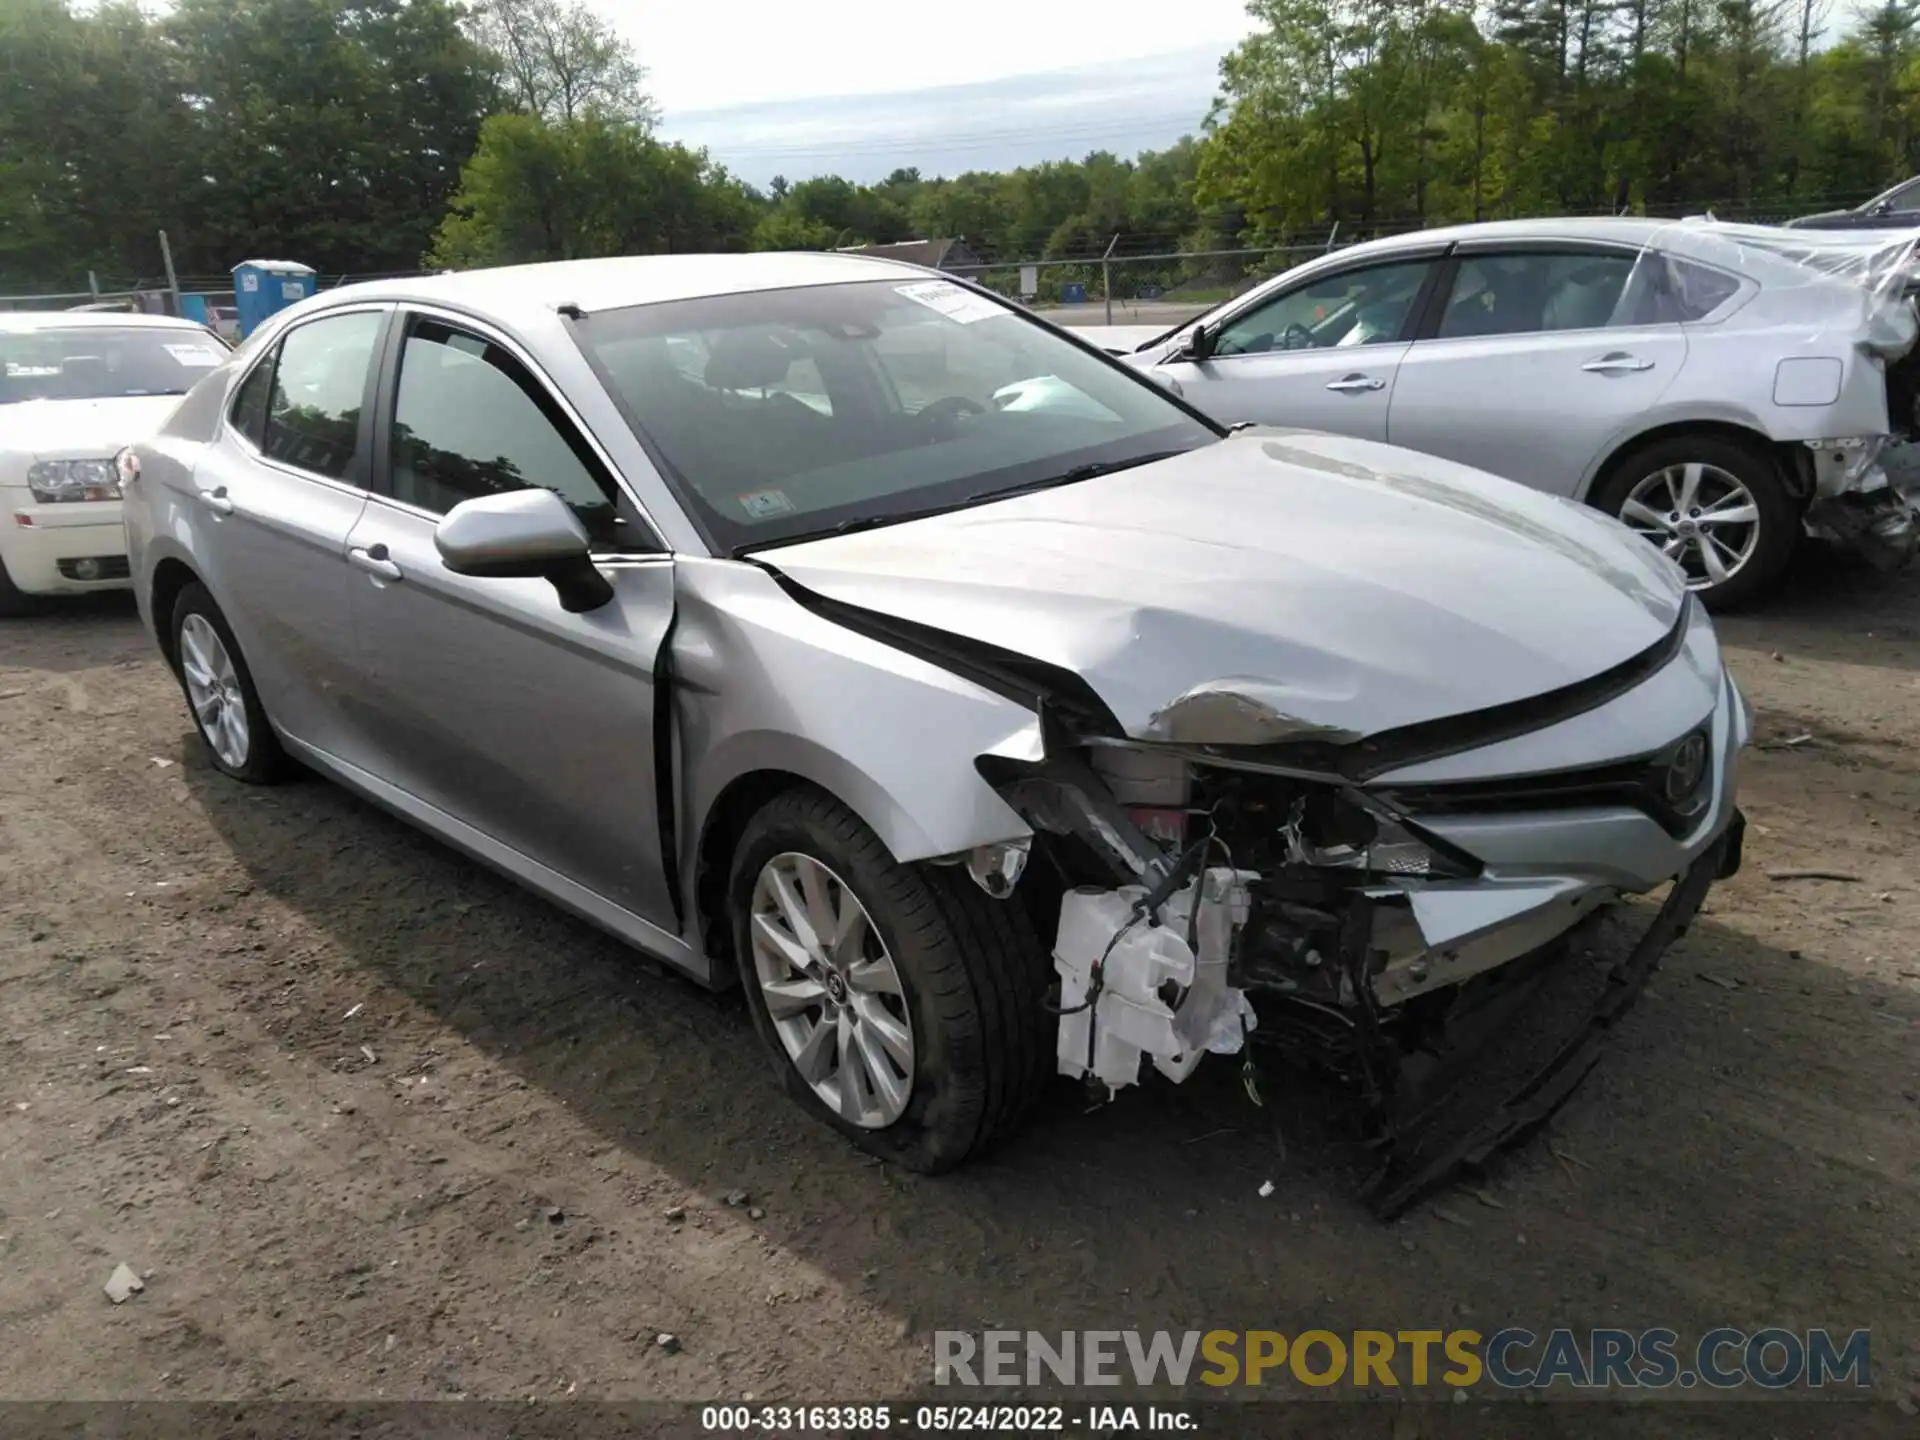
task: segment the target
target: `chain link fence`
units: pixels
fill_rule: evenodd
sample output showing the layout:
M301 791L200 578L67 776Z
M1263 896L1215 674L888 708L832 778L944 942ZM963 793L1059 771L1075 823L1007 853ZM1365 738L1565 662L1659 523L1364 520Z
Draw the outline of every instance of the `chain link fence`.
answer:
M1324 240L1294 245L1188 250L1119 249L1127 237L1116 236L1108 251L1100 255L948 266L949 271L1036 308L1113 324L1175 322L1186 314L1198 314L1277 274L1338 247L1337 233Z
M1184 248L1180 236L1117 234L1099 251L1025 258L990 258L943 268L1068 322L1173 325L1216 306L1276 274L1353 242L1422 228L1413 221L1342 233L1338 225L1323 235L1264 247ZM89 275L89 288L36 294L0 295L0 311L114 308L165 314L176 313L174 293L163 278L141 277L105 283ZM1857 202L1860 197L1810 197L1793 205L1761 206L1729 201L1663 207L1674 217L1705 214L1749 223L1776 224L1820 206L1819 201ZM231 275L178 277L178 294L190 318L229 315L235 302ZM317 291L365 280L411 277L432 272L410 271L317 275Z
M232 316L236 302L232 275L184 276L177 278L179 303L169 282L161 277L141 277L104 284L91 275L88 289L6 295L0 295L0 312L102 310L182 316L220 327ZM325 274L316 276L316 291L363 281L404 278L431 273L423 270L389 272Z

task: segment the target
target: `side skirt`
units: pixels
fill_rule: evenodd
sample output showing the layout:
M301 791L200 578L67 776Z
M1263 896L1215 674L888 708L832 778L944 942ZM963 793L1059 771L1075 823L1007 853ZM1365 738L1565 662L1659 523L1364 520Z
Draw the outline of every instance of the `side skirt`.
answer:
M710 958L692 945L559 873L378 777L281 732L282 744L299 759L356 793L621 940L678 969L703 984L711 984L714 968Z

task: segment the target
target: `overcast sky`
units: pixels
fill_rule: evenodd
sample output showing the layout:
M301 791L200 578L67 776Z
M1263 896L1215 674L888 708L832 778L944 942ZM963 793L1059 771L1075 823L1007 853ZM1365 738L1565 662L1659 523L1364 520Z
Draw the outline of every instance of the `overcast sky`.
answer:
M927 174L994 168L1106 148L1125 154L1165 144L1198 126L1212 95L1218 57L1251 28L1241 0L1184 0L1176 6L1139 0L1027 0L1016 6L950 7L843 0L589 0L631 40L650 73L650 88L663 109L665 136L703 145L749 182L830 172L870 181L901 165L917 165Z

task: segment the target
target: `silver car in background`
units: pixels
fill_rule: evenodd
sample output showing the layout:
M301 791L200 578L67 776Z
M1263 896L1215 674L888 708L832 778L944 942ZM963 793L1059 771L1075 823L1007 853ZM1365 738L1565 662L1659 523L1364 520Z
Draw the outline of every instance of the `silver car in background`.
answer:
M242 781L270 781L300 760L710 985L740 984L776 1071L802 1105L875 1151L927 1171L952 1166L1019 1121L1054 1070L1112 1092L1266 1039L1281 1056L1348 1079L1407 1160L1375 1188L1389 1209L1460 1157L1427 1117L1479 1036L1532 1097L1563 1095L1595 1052L1591 1041L1740 852L1735 780L1751 719L1677 567L1597 512L1449 463L1366 441L1270 429L1229 436L1142 376L976 289L900 264L836 255L616 259L344 287L280 313L121 465L139 608L180 680L213 765ZM1540 991L1574 1022L1563 1035L1513 1008Z
M1188 400L1224 422L1282 424L1377 440L1455 460L1614 514L1683 564L1708 604L1733 606L1760 594L1786 566L1802 531L1857 547L1882 566L1906 564L1920 540L1913 503L1879 463L1889 438L1912 435L1920 386L1914 315L1905 295L1913 234L1836 236L1718 223L1609 218L1528 220L1442 228L1356 245L1294 268L1169 333L1140 327L1093 328L1082 334L1178 385Z

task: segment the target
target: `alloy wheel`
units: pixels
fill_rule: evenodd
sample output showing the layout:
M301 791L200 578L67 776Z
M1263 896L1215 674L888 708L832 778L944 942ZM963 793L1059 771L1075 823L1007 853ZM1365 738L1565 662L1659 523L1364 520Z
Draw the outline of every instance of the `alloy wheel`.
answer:
M766 861L755 880L749 924L754 975L773 1027L796 1070L823 1102L845 1120L866 1129L885 1129L905 1114L915 1079L912 1026L898 969L859 898L833 870L810 855L786 851Z
M1706 590L1729 582L1750 563L1759 545L1761 525L1759 508L1749 487L1727 470L1706 462L1688 462L1656 470L1633 486L1621 508L1619 519L1684 567L1690 589Z
M205 738L223 764L238 771L246 765L249 753L249 732L244 694L235 666L216 630L202 614L188 614L180 628L180 655L182 672L193 714Z

